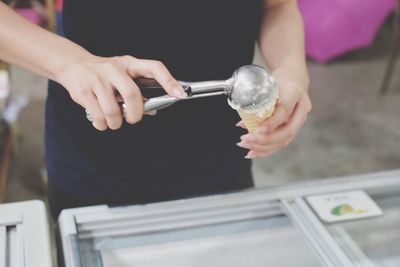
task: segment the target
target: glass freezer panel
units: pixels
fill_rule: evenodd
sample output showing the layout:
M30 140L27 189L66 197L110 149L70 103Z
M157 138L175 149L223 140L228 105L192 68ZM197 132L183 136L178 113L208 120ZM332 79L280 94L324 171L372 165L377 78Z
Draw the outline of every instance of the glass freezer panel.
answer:
M112 266L127 267L136 266L146 267L161 266L188 267L247 266L257 267L266 266L310 266L321 266L318 259L309 248L298 231L292 226L288 218L282 214L278 216L266 217L204 226L145 234L137 234L133 235L95 238L84 238L79 240L80 255L84 266Z
M371 196L384 212L382 216L330 224L326 224L328 230L342 248L349 258L358 266L374 266L385 267L400 266L400 192L389 195Z

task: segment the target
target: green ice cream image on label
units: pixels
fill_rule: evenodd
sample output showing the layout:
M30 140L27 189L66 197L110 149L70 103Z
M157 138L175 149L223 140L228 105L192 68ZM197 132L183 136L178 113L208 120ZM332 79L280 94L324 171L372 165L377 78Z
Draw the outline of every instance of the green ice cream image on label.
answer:
M368 212L368 210L360 210L354 209L348 204L344 204L337 206L333 208L332 207L331 214L333 215L340 216L348 214L359 214Z

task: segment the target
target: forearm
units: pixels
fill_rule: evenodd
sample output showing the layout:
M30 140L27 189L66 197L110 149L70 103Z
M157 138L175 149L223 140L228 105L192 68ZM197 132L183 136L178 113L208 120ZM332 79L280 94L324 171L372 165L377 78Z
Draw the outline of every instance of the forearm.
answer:
M60 73L67 63L81 57L87 56L90 54L81 47L66 39L51 33L29 22L17 14L6 5L0 2L0 59L21 66L47 78L57 80L57 74Z
M267 2L266 7L266 12L262 22L259 39L259 45L262 54L267 63L268 67L274 71L277 67L286 69L297 79L304 85L304 88L308 88L309 79L306 65L304 43L304 32L302 19L298 9L296 1L288 1L285 3L272 5Z

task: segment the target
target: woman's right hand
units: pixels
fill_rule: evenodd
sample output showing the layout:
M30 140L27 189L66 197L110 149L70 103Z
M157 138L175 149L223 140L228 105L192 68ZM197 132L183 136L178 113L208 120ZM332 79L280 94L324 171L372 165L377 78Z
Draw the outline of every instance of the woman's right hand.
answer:
M176 97L184 97L185 93L182 87L172 76L165 66L159 61L138 59L130 56L113 57L107 58L94 56L89 54L83 58L67 63L56 77L56 81L63 85L68 91L74 101L84 107L91 116L93 120L93 126L98 130L103 131L109 128L114 130L120 128L123 120L120 107L117 102L116 93L120 95L126 105L126 121L131 124L137 123L142 119L143 113L143 98L139 89L132 78L139 77L153 78L162 86L169 95Z

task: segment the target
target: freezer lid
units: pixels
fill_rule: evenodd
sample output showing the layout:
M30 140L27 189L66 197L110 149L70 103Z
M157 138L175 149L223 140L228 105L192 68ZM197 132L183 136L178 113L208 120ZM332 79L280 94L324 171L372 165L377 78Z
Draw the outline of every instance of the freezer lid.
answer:
M228 265L233 267L248 264L254 267L277 264L289 267L300 262L304 266L321 266L319 261L285 215L278 200L267 200L268 196L260 197L246 192L241 194L231 194L145 205L116 208L101 206L63 211L59 220L65 255L66 266L119 266L123 267L136 266L162 266L187 267ZM289 252L293 257L286 257Z
M379 216L357 220L345 221L328 224L323 224L329 233L336 241L342 249L352 261L355 266L400 266L400 187L397 192L389 194L377 194L371 193L372 197L382 210L383 214Z
M307 195L282 198L281 201L287 213L327 266L361 266L365 267L382 266L400 266L400 172L389 172L384 180L377 180L382 178L381 174L376 176L376 186L372 187L364 187L364 191L373 199L383 212L382 214L377 213L372 215L372 217L352 216L355 219L339 221L328 221L318 216L319 211L314 209L312 203L307 201L308 197L315 195ZM359 192L348 191L355 189L343 184L341 190L337 190L335 195L344 196L349 196ZM363 189L363 183L360 183L359 189ZM322 195L317 194L319 198ZM347 203L348 199L343 202ZM368 185L368 178L366 182Z
M52 261L50 242L49 228L45 206L43 202L35 200L31 201L3 204L0 205L0 267L34 267L38 266L49 267L53 266Z
M169 266L166 262L170 261L172 266L179 266L178 258L190 263L184 266L194 266L203 260L215 260L206 264L215 263L216 255L227 255L227 251L240 258L251 257L264 264L269 260L278 260L272 256L279 255L285 261L278 266L352 266L354 260L326 226L315 215L305 201L305 197L316 194L354 190L363 190L370 194L386 196L396 193L400 186L400 171L393 171L350 177L341 177L308 182L279 188L250 190L242 192L154 204L112 208L105 206L89 207L63 211L59 219L65 259L67 266L107 266L112 265L129 266L133 263L142 266L153 266L157 262L164 262L164 266ZM249 250L240 249L241 244L257 244ZM312 255L304 240L306 240L319 260ZM240 261L234 258L223 258L230 263ZM293 222L300 231L295 230ZM211 245L218 244L217 248Z

